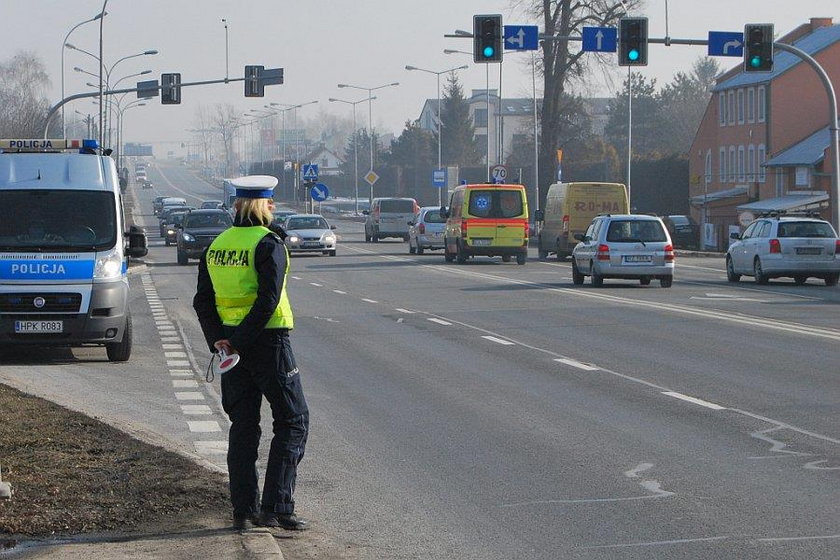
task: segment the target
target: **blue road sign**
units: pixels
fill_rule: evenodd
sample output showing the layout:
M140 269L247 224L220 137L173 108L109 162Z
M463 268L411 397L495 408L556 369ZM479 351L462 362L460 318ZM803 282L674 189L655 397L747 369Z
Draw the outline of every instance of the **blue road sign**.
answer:
M318 164L303 164L302 167L302 179L305 181L317 181L318 177Z
M504 48L507 50L538 50L538 38L539 34L537 26L519 25L504 25Z
M434 187L441 188L446 186L446 169L435 169L432 173L432 182Z
M322 183L318 183L310 188L310 195L313 200L317 202L322 202L329 197L329 191L328 186Z
M722 32L710 31L708 34L708 56L722 56L743 57L743 53L744 37L742 32Z
M582 35L582 50L586 52L617 52L617 28L611 27L584 27Z

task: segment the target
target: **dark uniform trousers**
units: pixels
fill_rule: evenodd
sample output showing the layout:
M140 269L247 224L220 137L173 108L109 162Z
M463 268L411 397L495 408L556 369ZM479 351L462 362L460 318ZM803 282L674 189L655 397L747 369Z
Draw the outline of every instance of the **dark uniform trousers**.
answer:
M264 329L242 357L238 365L221 376L223 407L231 421L227 459L229 474L231 498L235 515L250 515L262 511L289 514L294 512L293 496L298 464L303 458L308 434L309 414L287 332L283 329ZM263 395L272 409L274 435L270 447L261 504L258 498L258 475L256 465L261 434L260 411ZM226 335L231 335L234 330L225 326Z

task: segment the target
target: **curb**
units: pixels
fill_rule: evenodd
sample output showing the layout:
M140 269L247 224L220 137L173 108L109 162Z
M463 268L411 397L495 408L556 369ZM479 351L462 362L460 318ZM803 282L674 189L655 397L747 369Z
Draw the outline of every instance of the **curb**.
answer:
M276 560L284 560L283 554L274 537L268 529L256 529L242 532L242 545L248 557L257 559L270 558Z

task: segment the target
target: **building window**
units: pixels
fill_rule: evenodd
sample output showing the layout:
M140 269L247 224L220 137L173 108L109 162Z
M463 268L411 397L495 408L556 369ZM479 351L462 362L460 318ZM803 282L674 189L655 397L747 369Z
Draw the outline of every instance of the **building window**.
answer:
M726 147L720 147L719 150L719 171L718 180L720 184L727 182L726 159Z
M481 128L487 127L488 120L487 117L487 109L475 109L474 116L474 126L477 127L483 127Z
M729 182L733 182L733 183L737 181L737 173L736 154L736 150L734 146L729 146L729 159L728 163L729 171Z
M765 147L762 143L758 147L758 166L759 183L765 183L766 177L766 169L763 165L766 159L766 154Z
M719 102L719 126L726 126L726 92L720 92L718 96Z
M745 120L744 91L743 89L737 89L737 98L738 120L738 124L744 124Z
M755 122L755 88L748 88L747 93L747 122L751 123Z
M795 168L795 187L810 187L810 168L803 166L799 166Z
M759 86L757 93L757 122L765 122L766 118L766 90L765 86Z
M727 109L728 117L728 123L731 125L735 124L735 93L733 89L728 92L728 105Z
M747 167L747 181L752 182L756 181L757 177L756 172L756 159L755 146L750 144L748 148Z
M745 182L745 150L744 146L738 146L738 182Z
M784 195L785 183L785 172L783 168L776 168L775 173L775 186L776 196L780 197Z
M704 168L705 176L705 183L710 184L712 180L712 157L711 150L707 150L705 158L705 164Z

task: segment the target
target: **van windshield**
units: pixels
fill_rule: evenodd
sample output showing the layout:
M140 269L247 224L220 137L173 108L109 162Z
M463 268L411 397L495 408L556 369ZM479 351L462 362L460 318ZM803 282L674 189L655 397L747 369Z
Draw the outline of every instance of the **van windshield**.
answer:
M520 217L523 213L523 202L521 192L517 190L473 190L470 192L469 207L469 215L477 217L484 217L509 218Z
M0 190L0 250L35 251L86 251L110 249L116 245L116 207L113 193L101 191L55 190Z
M401 213L414 214L414 202L411 200L405 200L397 199L391 200L388 199L380 201L380 213Z

